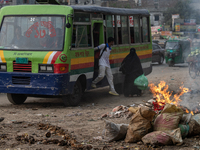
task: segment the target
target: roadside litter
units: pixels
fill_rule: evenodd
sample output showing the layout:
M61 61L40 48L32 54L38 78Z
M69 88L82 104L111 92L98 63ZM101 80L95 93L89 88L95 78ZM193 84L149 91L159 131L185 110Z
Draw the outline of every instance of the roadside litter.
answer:
M55 145L66 147L70 149L91 149L93 148L92 145L88 144L83 144L77 141L75 137L67 130L65 130L62 128L61 127L49 124L40 123L37 123L33 124L28 124L28 127L36 128L41 131L37 133L30 133L32 132L27 133L14 135L15 140L21 145L22 144L29 144L29 146L32 146L33 143L35 147L36 144L42 144L47 145L52 144L52 147L54 147L53 145L57 144ZM38 134L39 133L41 134Z
M183 142L182 138L184 138L189 135L195 135L200 134L200 115L191 117L192 116L188 114L184 114L183 109L179 108L172 104L166 104L162 111L158 112L153 109L146 106L130 107L124 111L125 113L128 109L128 113L132 113L132 117L130 121L129 125L123 124L116 124L112 122L105 120L105 128L102 136L102 140L109 142L123 140L128 143L135 143L141 141L145 144L157 144L170 145L172 144L181 145ZM114 108L112 112L117 112L121 109L123 110L125 107L120 106ZM194 129L192 130L190 129L190 125ZM197 126L199 130L194 130ZM197 121L199 116L199 122Z
M132 118L129 124L127 133L126 137L125 142L131 143L132 142L136 142L140 141L142 137L149 133L152 128L151 122L153 118L156 113L153 111L145 107L140 107L142 108L139 108L135 115Z
M132 116L133 115L128 109L128 107L121 105L119 106L118 106L114 108L113 109L110 113L111 114L104 114L100 117L103 118L109 117L112 118L117 118L124 117L128 118Z
M128 126L128 124L116 124L112 122L108 121L105 120L105 130L104 128L103 133L102 135L104 140L109 142L121 140L125 138L127 132Z
M110 117L118 117L116 118L121 117L127 116L129 111L128 112L128 107L121 105L116 107L112 110L112 111L110 115Z
M184 112L179 108L178 109L175 105L167 104L166 104L163 110L160 115L157 116L154 122L154 131L158 131L173 130L177 128L178 128L179 123L182 117Z
M168 87L164 82L160 82L162 83L157 87L151 85L150 89L154 95L154 98L149 100L144 104L137 105L133 105L128 107L121 105L114 108L111 113L103 116L103 118L115 117L117 118L122 117L131 118L128 126L123 124L116 124L109 121L105 121L106 126L102 136L102 140L109 142L114 141L123 140L128 143L136 143L141 141L145 144L156 145L156 144L163 145L183 145L183 139L190 136L200 135L200 114L195 114L191 111L185 107L180 105L179 102L181 101L180 96L190 91L186 88L180 87L179 93L174 95L167 91Z
M144 144L148 144L155 145L153 144L168 145L173 145L171 144L177 145L181 145L183 142L181 135L180 127L176 129L171 131L155 131L148 134L143 137L142 140Z
M195 114L197 115L192 116L190 121L188 125L189 125L189 131L188 135L191 136L199 135L200 133L200 114Z

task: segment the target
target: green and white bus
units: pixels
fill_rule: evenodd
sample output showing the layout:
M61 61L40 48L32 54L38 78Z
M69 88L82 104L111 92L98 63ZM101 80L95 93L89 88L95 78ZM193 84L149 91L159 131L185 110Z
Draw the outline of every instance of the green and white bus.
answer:
M90 86L92 81L97 75L98 70L95 70L95 58L94 47L107 42L108 37L112 36L115 40L115 44L112 48L110 59L111 68L113 73L115 86L119 86L123 81L119 67L122 61L133 46L136 50L138 55L141 60L143 69L146 75L152 72L151 60L152 56L152 47L150 25L150 15L148 11L144 9L131 9L115 8L92 6L75 6L53 5L42 5L20 5L3 7L0 11L0 20L1 24L0 31L0 93L7 93L8 100L14 104L20 104L24 103L28 96L49 96L62 97L64 104L74 106L78 104L84 91L92 88ZM96 86L100 87L108 85L106 77Z

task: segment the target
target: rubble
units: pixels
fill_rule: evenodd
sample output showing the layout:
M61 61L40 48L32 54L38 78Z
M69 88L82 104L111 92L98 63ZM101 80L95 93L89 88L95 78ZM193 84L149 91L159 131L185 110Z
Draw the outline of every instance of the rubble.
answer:
M102 140L103 139L102 136L96 136L98 137L93 137L93 139L98 140Z
M104 140L109 142L121 140L125 138L127 132L128 126L128 124L116 124L112 122L105 120L105 128L102 135L103 139Z
M107 114L104 114L100 117L103 118L104 118L108 116Z
M109 117L113 117L118 118L123 117L127 117L129 112L128 109L128 107L121 105L116 107L115 107L110 114Z
M43 138L43 136L39 138L34 137L26 133L21 135L17 135L15 138L15 140L16 140L22 144L36 144L34 143L42 144L46 144L44 145L51 144L55 144L59 146L64 146L73 148L78 149L92 149L92 146L90 145L83 145L78 142L68 131L61 128L61 127L56 126L49 124L39 123L36 125L38 130L43 130L48 131L43 135L45 135ZM60 136L60 138L54 138L58 136Z
M51 133L50 132L46 132L45 135L47 138L51 137Z
M155 144L170 145L172 144L177 145L183 145L183 139L189 136L200 135L200 114L196 114L199 112L200 108L199 106L196 106L193 111L184 106L180 105L180 96L190 91L182 86L177 93L168 92L168 86L166 86L165 82L161 82L157 87L150 83L150 89L154 96L154 97L143 104L127 106L121 105L116 107L112 110L111 115L102 115L102 118L108 117L112 117L117 118L122 117L131 118L128 128L126 136L124 140L125 142L136 143L140 146L142 144L141 139L144 144L157 145ZM111 141L117 140L113 138ZM110 125L111 127L115 125L113 122L114 125Z
M29 143L30 144L35 144L36 141L38 141L34 139L33 136L29 136L28 134L22 134L24 135L19 135L15 137L16 140L21 142L21 143L25 144Z

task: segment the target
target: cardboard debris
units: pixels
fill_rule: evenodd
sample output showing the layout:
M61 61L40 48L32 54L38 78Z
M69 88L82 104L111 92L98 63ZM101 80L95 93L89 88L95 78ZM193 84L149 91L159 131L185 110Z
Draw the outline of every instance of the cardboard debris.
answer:
M137 107L131 107L127 109L134 114L140 109Z

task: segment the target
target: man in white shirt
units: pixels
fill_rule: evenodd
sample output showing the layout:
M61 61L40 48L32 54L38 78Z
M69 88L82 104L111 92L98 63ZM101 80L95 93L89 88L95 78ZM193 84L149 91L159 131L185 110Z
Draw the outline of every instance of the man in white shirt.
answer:
M113 77L112 72L110 67L109 58L111 50L111 47L114 43L114 38L110 37L108 39L108 43L99 45L99 46L94 48L94 50L96 50L100 49L100 53L101 57L99 60L99 70L98 77L93 81L91 86L94 88L96 88L96 84L103 79L105 75L106 75L108 82L110 86L110 89L109 94L116 95L120 95L115 91L113 81ZM106 45L106 49L105 47Z

